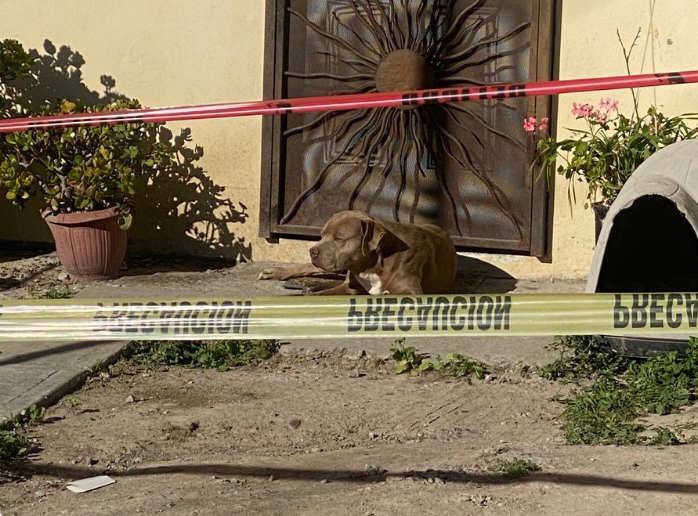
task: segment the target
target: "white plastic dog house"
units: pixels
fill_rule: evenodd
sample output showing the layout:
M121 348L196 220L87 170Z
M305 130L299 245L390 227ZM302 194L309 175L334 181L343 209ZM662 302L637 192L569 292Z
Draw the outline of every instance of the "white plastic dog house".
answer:
M599 236L588 279L587 292L698 292L698 140L688 140L668 146L647 159L631 176L607 214ZM689 339L688 335L672 337L598 337L623 354L642 355L658 351L681 350Z

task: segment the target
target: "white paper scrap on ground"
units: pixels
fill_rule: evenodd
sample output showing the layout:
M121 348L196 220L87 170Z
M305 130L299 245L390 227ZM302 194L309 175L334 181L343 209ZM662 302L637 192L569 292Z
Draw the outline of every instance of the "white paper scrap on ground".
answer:
M99 476L78 480L80 481L71 482L66 485L67 489L76 493L84 493L115 483L116 481L107 476Z

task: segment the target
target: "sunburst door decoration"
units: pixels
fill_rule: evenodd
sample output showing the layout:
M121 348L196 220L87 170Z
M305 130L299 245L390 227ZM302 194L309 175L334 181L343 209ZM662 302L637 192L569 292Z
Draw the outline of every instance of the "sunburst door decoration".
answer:
M478 0L454 13L454 1L428 0L342 0L344 10L353 15L353 24L332 11L333 31L290 7L291 15L302 22L320 43L314 52L328 60L328 71L310 73L287 71L286 76L306 81L327 80L338 86L329 94L346 94L414 90L463 85L485 85L489 83L473 79L469 71L476 70L482 75L497 74L500 59L521 51L520 45L503 45L530 28L530 21L502 30L489 22L493 14L485 9L486 0ZM281 220L282 224L292 221L303 204L320 190L339 164L348 160L360 164L351 172L356 176L345 208L355 208L369 181L379 174L381 181L362 207L369 210L389 177L397 175L397 186L391 198L393 218L414 220L420 194L419 183L432 169L458 232L462 236L471 220L470 208L452 193L446 174L469 174L475 177L490 197L494 205L511 223L520 236L522 221L511 209L506 195L492 170L488 170L484 154L489 151L482 135L497 135L524 149L525 144L506 134L465 102L417 106L363 109L347 112L332 111L307 117L304 123L285 132L286 138L302 132L308 140L326 143L332 153L321 168L295 199ZM351 73L333 73L332 63L340 64ZM409 203L404 202L410 173L413 192L409 192ZM400 216L405 203L408 217Z

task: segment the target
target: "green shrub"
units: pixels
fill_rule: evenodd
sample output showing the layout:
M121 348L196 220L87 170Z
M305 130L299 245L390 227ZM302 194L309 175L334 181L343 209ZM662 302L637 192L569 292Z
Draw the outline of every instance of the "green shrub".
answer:
M123 230L129 228L132 218L134 187L137 179L171 164L175 158L163 143L158 142L158 124L129 123L110 126L88 127L72 127L11 133L5 136L4 155L0 156L0 191L4 191L6 199L22 208L27 200L38 194L42 197L45 213L53 214L90 211L114 207L119 207L119 223ZM63 100L53 108L46 107L39 115L57 114L62 115L80 113L104 113L142 107L137 100L120 100L109 104L89 107L81 103Z

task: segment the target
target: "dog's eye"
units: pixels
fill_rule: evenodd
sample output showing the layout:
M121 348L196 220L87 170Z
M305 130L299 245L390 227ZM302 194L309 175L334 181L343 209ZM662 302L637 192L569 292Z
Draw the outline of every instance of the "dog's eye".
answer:
M341 238L336 238L334 239L337 244L341 246L345 244L345 239Z

